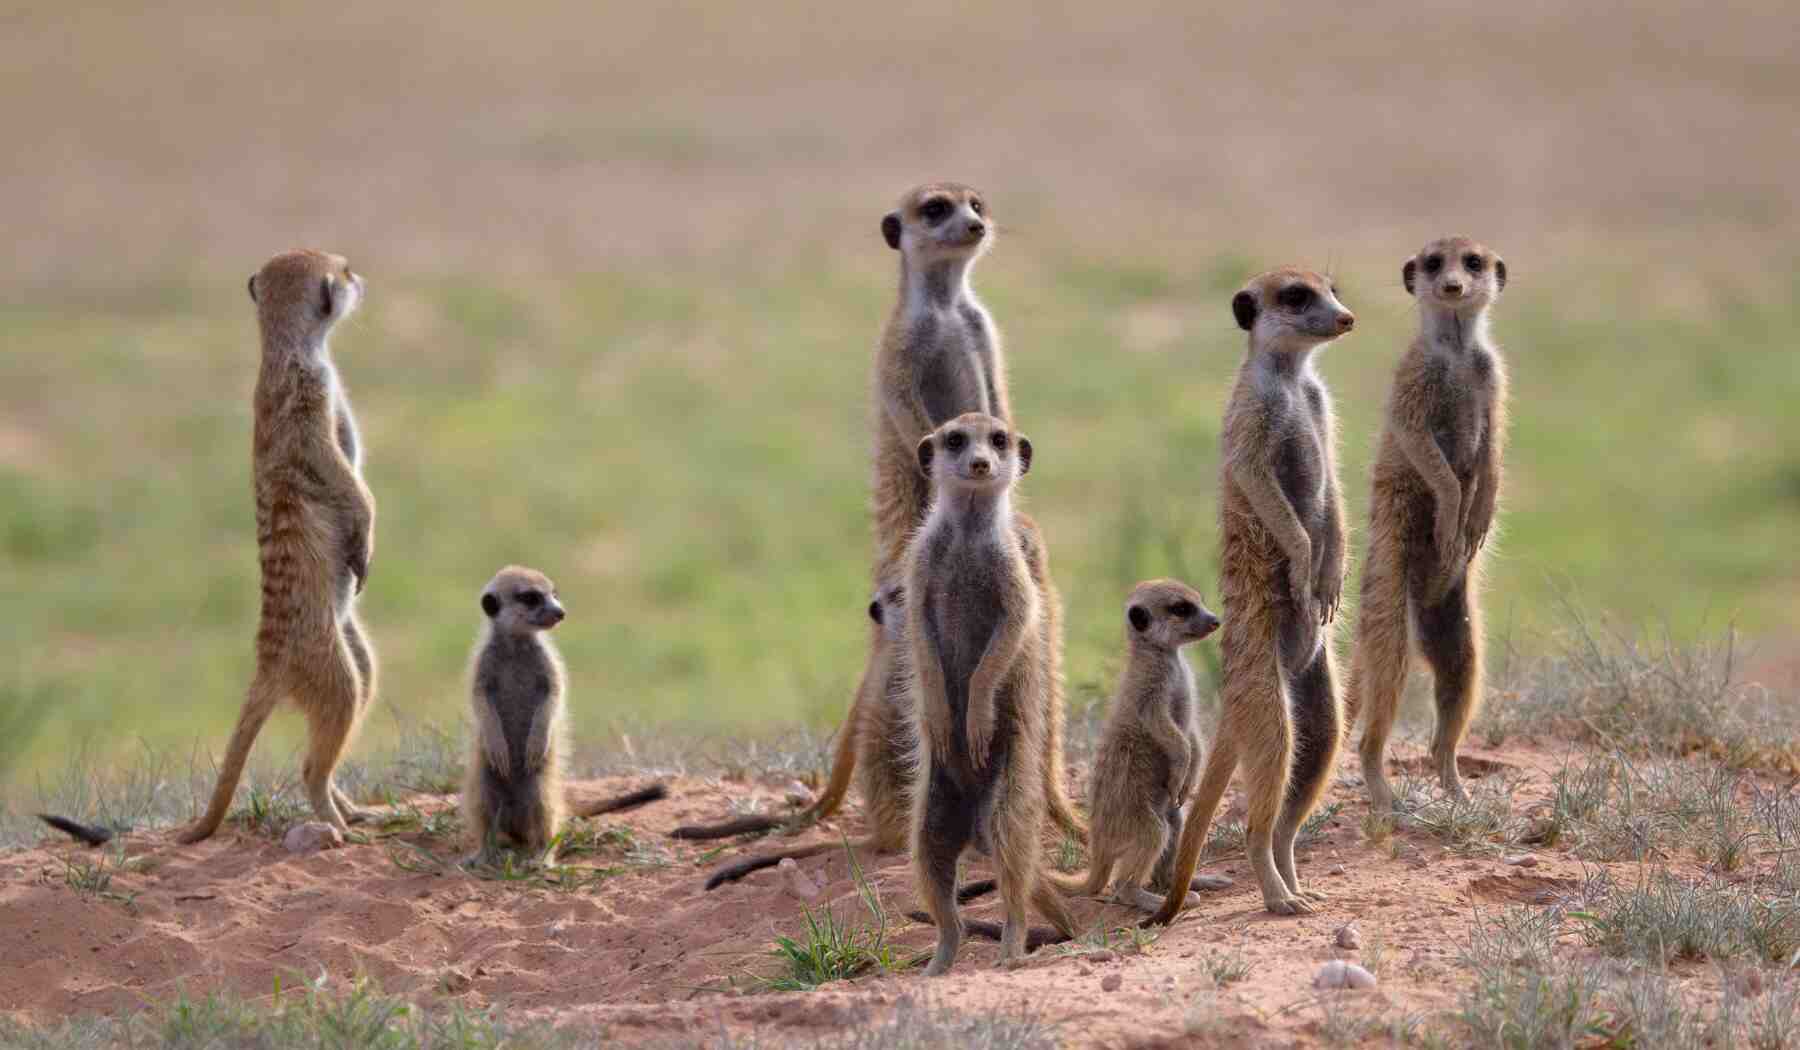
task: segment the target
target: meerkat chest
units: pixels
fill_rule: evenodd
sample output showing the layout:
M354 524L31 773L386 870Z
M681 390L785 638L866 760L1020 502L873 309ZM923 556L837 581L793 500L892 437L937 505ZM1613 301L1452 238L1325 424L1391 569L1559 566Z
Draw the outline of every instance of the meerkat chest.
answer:
M1427 380L1432 387L1428 403L1432 406L1429 419L1432 435L1452 470L1459 478L1466 481L1474 472L1487 439L1489 406L1494 395L1494 363L1491 353L1479 346L1455 358L1439 357L1428 371Z
M1009 601L1015 600L1005 551L989 540L964 540L945 543L927 597L932 629L938 638L948 673L965 678L972 672L1007 613Z
M1282 392L1279 411L1272 416L1276 423L1274 438L1274 467L1284 493L1304 524L1311 528L1323 515L1330 475L1325 429L1328 424L1323 389L1317 383Z
M994 380L995 362L991 327L984 310L977 304L965 302L921 309L910 319L909 340L918 369L917 378L919 394L934 425L971 411L995 414L1001 409Z

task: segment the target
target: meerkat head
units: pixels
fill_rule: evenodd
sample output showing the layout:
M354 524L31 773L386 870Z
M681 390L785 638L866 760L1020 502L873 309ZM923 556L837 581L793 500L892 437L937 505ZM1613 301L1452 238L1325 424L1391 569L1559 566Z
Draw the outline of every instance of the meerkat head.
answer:
M482 610L498 633L521 634L553 628L565 618L565 612L558 599L555 586L547 576L535 570L518 566L507 566L499 571L483 590L481 597Z
M889 247L922 262L953 259L972 259L987 249L993 239L993 224L984 197L972 187L952 182L936 182L916 187L902 198L897 208L884 216L881 223L882 234Z
M868 608L868 614L875 628L885 633L891 639L905 628L905 589L901 583L885 583L875 591Z
M1482 310L1499 296L1507 283L1507 266L1503 259L1481 244L1464 237L1447 237L1432 241L1402 265L1403 286L1424 305L1460 312Z
M920 441L917 451L920 468L937 486L976 491L1006 488L1029 471L1033 452L1031 442L1023 435L1014 435L1007 424L995 417L972 411L952 419Z
M363 298L365 283L342 256L311 250L294 250L275 256L248 279L248 291L265 329L309 343L318 344L333 326L355 310Z
M1254 276L1232 299L1233 314L1240 327L1252 333L1254 345L1276 350L1304 351L1335 339L1349 332L1355 324L1355 316L1340 301L1334 283L1326 276L1299 268L1283 267Z
M1139 583L1129 595L1126 611L1128 638L1132 644L1172 650L1207 637L1219 627L1221 620L1205 606L1202 596L1190 586L1173 579L1157 579Z

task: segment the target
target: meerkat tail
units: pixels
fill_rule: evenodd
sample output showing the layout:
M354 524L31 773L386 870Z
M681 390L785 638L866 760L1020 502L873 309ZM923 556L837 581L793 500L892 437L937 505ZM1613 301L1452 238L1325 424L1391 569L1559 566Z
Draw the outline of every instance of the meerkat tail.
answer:
M210 837L223 821L229 808L256 737L286 690L263 678L259 678L252 683L228 748L226 759L220 768L214 790L205 813L177 837L181 844L191 844Z
M784 859L805 859L843 847L842 843L826 842L785 850L744 859L717 869L707 879L704 890L711 891L729 882L735 882L754 872L778 865ZM863 843L851 843L852 848L860 847Z
M670 832L670 838L693 841L703 841L749 834L773 831L783 827L785 822L768 816L752 815L712 825L682 825Z
M1046 871L1041 874L1044 879L1065 894L1090 896L1099 894L1105 887L1112 874L1111 870L1113 866L1110 862L1105 864L1095 862L1085 876L1069 875L1053 871Z
M668 797L668 789L665 783L658 782L647 787L612 798L602 800L573 808L572 812L577 817L589 817L636 808Z
M102 827L82 824L67 818L46 814L38 814L39 818L52 828L63 832L91 847L103 845L114 837L114 831Z
M1050 927L1028 927L1026 938L1027 951L1034 951L1046 945L1069 942L1073 938ZM985 920L965 919L963 921L965 932L969 935L997 942L1002 940L1002 924ZM916 910L905 913L908 919L926 925L933 925L931 918L926 912Z

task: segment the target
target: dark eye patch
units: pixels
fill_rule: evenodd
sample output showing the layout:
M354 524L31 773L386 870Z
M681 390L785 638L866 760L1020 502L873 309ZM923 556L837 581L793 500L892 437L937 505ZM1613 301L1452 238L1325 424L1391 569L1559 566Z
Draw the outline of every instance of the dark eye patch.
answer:
M991 444L995 449L1003 451L1007 448L1008 440L1007 434L1003 431L998 431L993 433L990 439Z
M950 203L942 198L934 198L923 205L920 210L921 216L929 223L934 225L944 220L951 212L952 208Z
M1438 254L1432 254L1425 259L1424 264L1424 269L1427 274L1434 275L1441 271L1444 261L1442 255Z
M1484 265L1483 259L1479 255L1471 253L1472 254L1465 255L1463 261L1465 269L1472 274L1477 274L1481 273Z
M321 310L322 316L329 316L332 311L332 280L329 276L323 279L321 289Z
M1191 618L1198 610L1193 603L1185 600L1180 600L1170 605L1169 611L1172 616L1183 619Z
M1277 296L1277 303L1288 310L1303 310L1311 304L1315 296L1314 290L1303 284L1294 284L1281 289Z
M978 215L983 215L985 212L985 206L979 198L970 200L970 206L973 212Z
M544 596L537 590L527 590L519 593L516 600L527 609L537 609L543 604Z
M966 444L967 440L966 435L960 431L953 431L945 437L945 446L949 451L954 452L960 451Z

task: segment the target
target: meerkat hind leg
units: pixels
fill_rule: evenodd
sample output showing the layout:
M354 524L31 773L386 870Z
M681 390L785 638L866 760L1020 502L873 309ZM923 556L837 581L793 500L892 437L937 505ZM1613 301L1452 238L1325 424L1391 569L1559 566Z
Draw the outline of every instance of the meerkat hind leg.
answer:
M1294 758L1290 772L1287 795L1275 838L1275 861L1285 883L1295 896L1314 901L1326 900L1323 894L1299 888L1293 851L1298 833L1326 790L1334 768L1341 728L1332 679L1328 648L1322 647L1305 669L1291 683L1295 741Z
M1163 850L1155 865L1150 882L1153 891L1166 893L1173 875L1173 867L1185 823L1180 800L1174 800L1165 815L1167 834ZM1231 888L1235 882L1227 876L1196 874L1190 879L1189 888L1195 890L1221 890Z
M349 830L336 801L333 775L354 731L359 692L355 669L346 650L335 645L329 659L318 666L297 692L303 692L302 705L309 719L309 748L302 769L303 781L315 812L321 820L348 834Z
M958 860L974 834L974 810L947 776L932 774L929 757L921 771L923 796L919 801L920 812L916 822L913 849L915 871L923 903L939 933L936 949L923 974L928 977L946 974L954 963L964 932L956 901Z
M1307 914L1314 910L1311 904L1294 894L1279 869L1276 860L1277 826L1287 792L1289 748L1283 740L1245 747L1240 758L1248 804L1246 833L1249 859L1264 897L1265 908L1272 913L1283 915ZM1281 697L1275 696L1264 702L1269 705L1282 705ZM1285 737L1289 730L1283 721L1277 730Z
M1469 797L1461 782L1456 764L1456 753L1480 698L1479 615L1471 598L1467 575L1454 584L1441 602L1431 607L1420 606L1417 615L1421 651L1434 672L1437 713L1431 751L1444 794L1460 803Z

